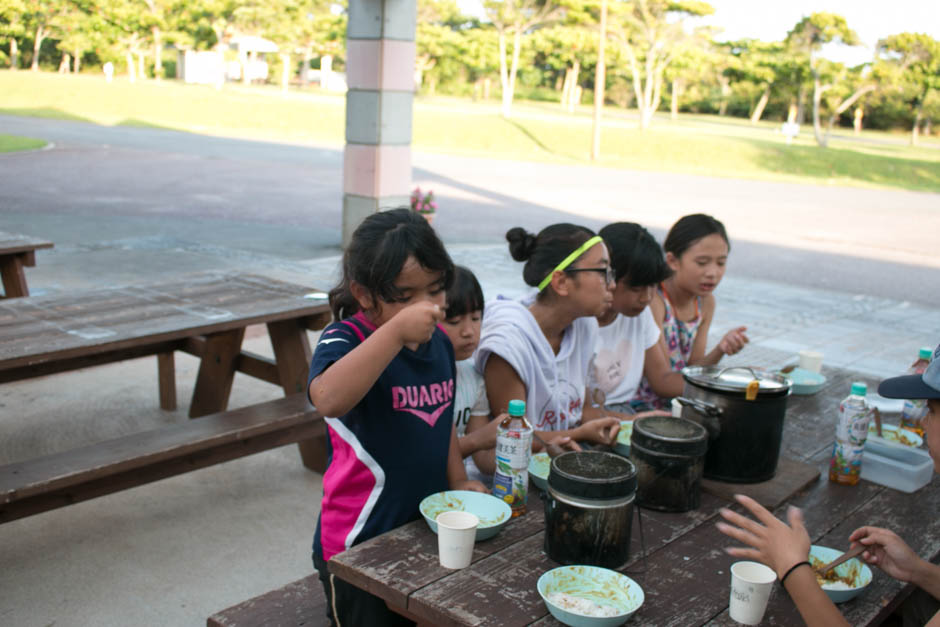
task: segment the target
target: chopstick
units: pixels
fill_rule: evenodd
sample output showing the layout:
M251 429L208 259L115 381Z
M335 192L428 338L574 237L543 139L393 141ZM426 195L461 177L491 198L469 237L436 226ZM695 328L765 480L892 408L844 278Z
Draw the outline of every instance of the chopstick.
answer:
M863 545L859 545L845 552L834 560L818 568L813 569L823 577L830 571L837 566L848 560L861 555L868 547Z

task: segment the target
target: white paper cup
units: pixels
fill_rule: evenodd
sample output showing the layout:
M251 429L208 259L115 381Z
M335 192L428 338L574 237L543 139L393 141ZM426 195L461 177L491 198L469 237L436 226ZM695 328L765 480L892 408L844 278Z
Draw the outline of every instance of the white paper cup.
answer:
M730 617L737 622L749 625L758 625L762 619L777 575L771 568L756 562L744 561L734 563L731 568L731 590L729 608Z
M470 512L456 511L441 512L436 518L438 533L439 556L441 565L446 568L457 569L468 567L471 562L477 527L479 523L479 518Z
M671 415L674 417L681 417L682 411L682 404L676 399L671 399Z
M798 352L799 358L799 367L802 369L814 372L819 373L822 365L823 355L821 352L810 350L802 350Z

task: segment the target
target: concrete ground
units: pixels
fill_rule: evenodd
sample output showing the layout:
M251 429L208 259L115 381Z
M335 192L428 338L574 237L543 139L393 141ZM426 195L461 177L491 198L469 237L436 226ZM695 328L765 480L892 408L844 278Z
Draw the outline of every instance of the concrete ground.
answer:
M693 184L705 209L736 194L749 202L791 209L814 226L811 232L790 220L767 225L743 212L728 213L736 234L731 270L720 286L713 341L730 326L748 324L752 344L728 364L784 365L801 347L822 350L826 363L885 377L899 373L913 360L918 347L940 341L936 260L929 235L940 210L938 195L772 184L639 173L511 164L526 185L515 189L490 161L417 155L416 177L438 185L461 179L440 194L463 211L439 216L438 225L455 259L478 273L487 296L522 294L521 267L510 259L499 234L518 223L534 230L560 218L594 226L611 217L597 208L628 188L641 206L635 213L610 215L647 222L660 231L680 208L673 196L688 198ZM332 286L338 265L338 214L324 208L338 206L335 154L309 148L233 145L235 157L213 149L228 140L186 138L193 146L170 142L165 131L99 128L99 141L134 143L133 147L105 148L65 132L95 134L93 125L37 127L21 134L65 133L54 150L0 159L0 228L53 239L57 247L37 254L37 266L26 271L33 294L153 280L169 273L227 269L250 271L319 288ZM319 505L321 477L304 469L293 445L0 526L0 625L201 625L210 614L311 573L309 549ZM177 355L178 411L159 410L155 359L147 358L5 385L0 388L0 463L7 463L185 420L197 363L193 357ZM302 197L310 204L310 218L297 198L273 194L269 205L252 208L213 177L228 170L227 185L259 194L266 184L280 190L304 187L312 170L321 174ZM230 404L231 408L279 397L278 388L237 374ZM134 157L149 168L107 190L91 165L105 163L116 167ZM145 184L147 180L190 180L187 196ZM271 354L263 327L248 333L247 349ZM800 209L800 198L834 206L816 221ZM574 170L598 203L575 203ZM769 241L775 229L790 234L787 248ZM86 165L57 179L48 173L79 163ZM10 132L11 119L0 115L0 132ZM313 165L297 165L305 153Z

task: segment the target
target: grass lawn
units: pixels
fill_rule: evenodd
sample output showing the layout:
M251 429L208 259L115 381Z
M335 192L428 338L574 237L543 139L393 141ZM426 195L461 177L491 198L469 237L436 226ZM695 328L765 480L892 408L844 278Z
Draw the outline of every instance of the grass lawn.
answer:
M764 122L752 127L746 120L698 115L683 115L673 123L666 114L658 116L648 131L638 131L634 112L610 107L605 111L600 166L796 182L900 188L940 193L940 141L928 137L917 148L906 145L907 135L867 131L857 138L841 128L834 131L828 150L817 147L808 124L790 146L778 132L779 122ZM170 128L190 132L299 143L343 145L346 101L343 95L293 90L283 94L278 88L226 85L222 90L170 81L129 83L120 78L109 84L99 76L0 71L0 113L85 120L106 125L135 125ZM476 103L458 98L418 98L414 105L413 145L416 150L512 159L590 164L591 114L587 106L571 114L562 112L556 103L517 102L511 120L500 117L497 102Z
M25 137L15 136L0 134L0 153L37 149L42 147L48 143L43 140Z

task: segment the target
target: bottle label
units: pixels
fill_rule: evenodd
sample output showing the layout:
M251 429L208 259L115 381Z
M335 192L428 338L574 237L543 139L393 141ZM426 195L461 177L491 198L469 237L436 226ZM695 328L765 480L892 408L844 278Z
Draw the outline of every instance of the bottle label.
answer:
M922 421L927 412L927 407L926 400L920 399L906 399L903 405L900 422L902 427L911 428L919 431L923 429Z
M531 453L532 431L509 430L498 435L496 449L496 469L494 477L493 495L505 501L515 510L523 509L527 501L528 475L528 464Z
M839 421L837 425L835 441L830 462L830 479L844 483L856 483L861 472L862 458L864 447L868 434L868 428L871 417L871 410L863 400L850 397L841 402L839 406Z

